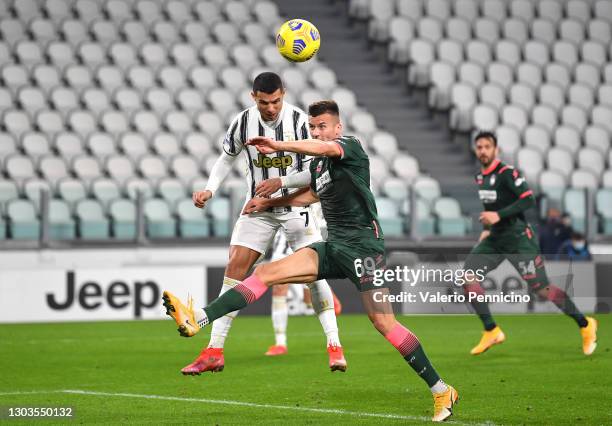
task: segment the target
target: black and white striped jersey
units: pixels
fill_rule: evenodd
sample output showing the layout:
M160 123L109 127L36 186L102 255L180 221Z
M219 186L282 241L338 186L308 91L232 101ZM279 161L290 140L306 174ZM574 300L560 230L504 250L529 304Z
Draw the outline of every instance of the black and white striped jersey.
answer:
M308 115L298 107L284 102L280 113L276 121L272 123L264 122L256 106L251 107L239 113L231 123L223 142L223 149L228 155L235 156L242 154L247 164L247 183L251 198L255 195L255 187L263 180L293 174L307 169L311 157L290 152L278 152L266 155L259 153L255 147L244 145L247 140L256 136L266 136L281 141L292 141L310 138L308 126ZM283 188L272 195L273 198L286 195L297 190Z

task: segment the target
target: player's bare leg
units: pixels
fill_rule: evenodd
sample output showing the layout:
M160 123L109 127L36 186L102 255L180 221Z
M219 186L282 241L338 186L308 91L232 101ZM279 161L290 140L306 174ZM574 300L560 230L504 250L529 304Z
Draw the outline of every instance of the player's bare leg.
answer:
M400 353L412 368L429 386L434 400L434 413L432 420L438 422L448 419L452 414L453 407L459 398L456 390L442 381L427 357L417 337L397 321L391 305L385 297L390 293L387 288L381 288L362 292L362 301L370 320L374 326Z
M224 367L224 356L223 351L224 343L232 324L232 322L238 313L238 311L232 311L213 322L211 333L211 337L208 346L202 350L198 357L191 363L183 368L181 372L187 375L196 375L206 371L217 372L223 371ZM239 284L240 284L259 257L260 253L244 246L232 245L229 251L229 261L226 267L220 295Z
M274 286L272 290L272 321L275 337L275 344L269 347L265 355L270 356L277 356L287 354L287 339L286 334L288 318L288 312L287 297L289 288L289 284L280 285Z

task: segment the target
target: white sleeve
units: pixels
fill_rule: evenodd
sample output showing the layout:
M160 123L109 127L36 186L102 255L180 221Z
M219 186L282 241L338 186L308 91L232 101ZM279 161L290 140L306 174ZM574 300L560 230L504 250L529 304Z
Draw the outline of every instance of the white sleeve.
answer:
M237 157L236 155L230 155L223 151L215 163L210 173L205 190L209 190L212 192L213 196L220 186L223 181L227 176L231 170L233 164Z
M311 181L311 175L310 168L308 167L301 172L295 173L285 176L281 176L281 184L283 188L300 188L305 187L310 185Z

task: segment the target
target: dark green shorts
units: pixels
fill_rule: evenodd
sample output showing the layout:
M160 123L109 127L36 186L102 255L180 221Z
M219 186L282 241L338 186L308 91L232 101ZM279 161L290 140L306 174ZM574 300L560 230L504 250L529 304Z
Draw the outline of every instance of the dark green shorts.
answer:
M522 230L518 230L514 233L492 234L474 247L466 260L464 268L473 270L484 269L486 273L494 269L506 259L512 264L534 292L549 285L548 279L536 235L532 227L528 226Z
M319 242L309 245L318 253L319 266L317 279L338 279L347 278L352 281L360 292L386 287L382 280L382 276L386 263L384 244L384 239L364 238L356 242L345 242L333 241Z

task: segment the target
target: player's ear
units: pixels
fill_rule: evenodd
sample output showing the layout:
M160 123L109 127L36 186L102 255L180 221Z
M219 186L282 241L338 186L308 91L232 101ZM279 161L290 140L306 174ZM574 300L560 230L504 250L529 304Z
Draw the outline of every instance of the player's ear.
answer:
M338 122L336 126L336 130L339 135L342 134L343 130L343 126L341 121L338 121Z
M253 100L256 101L257 101L256 97L256 93L252 91L250 94Z

